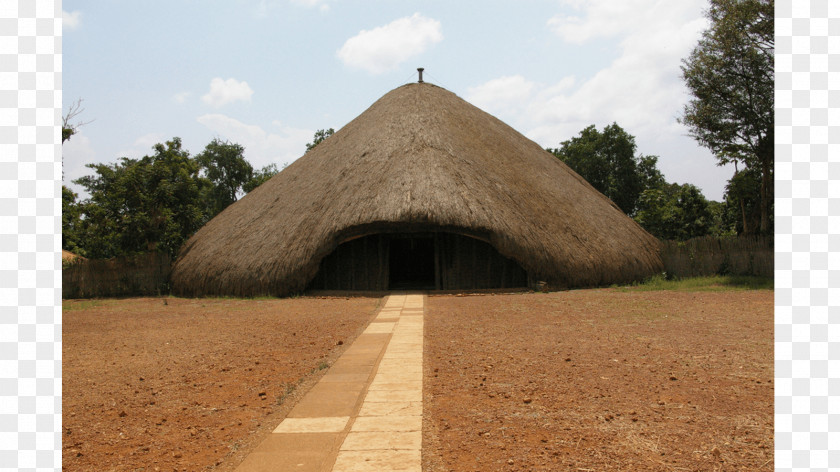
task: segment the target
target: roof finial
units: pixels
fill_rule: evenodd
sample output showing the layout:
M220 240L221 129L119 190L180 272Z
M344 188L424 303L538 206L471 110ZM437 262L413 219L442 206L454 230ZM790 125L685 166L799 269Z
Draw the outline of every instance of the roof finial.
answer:
M423 83L423 74L424 68L420 67L416 69L417 70L419 74L419 78L418 83Z

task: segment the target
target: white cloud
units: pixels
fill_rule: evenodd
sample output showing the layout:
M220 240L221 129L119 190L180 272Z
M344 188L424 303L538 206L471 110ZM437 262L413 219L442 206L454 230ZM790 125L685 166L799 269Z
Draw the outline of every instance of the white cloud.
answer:
M259 0L255 9L257 17L262 18L268 17L272 10L276 10L281 7L286 5L286 3L304 8L316 8L323 13L330 11L329 0Z
M544 86L528 80L520 75L501 77L467 89L466 97L469 102L491 113L522 113L526 111L537 89L541 95L552 95L560 93L571 87L574 83L574 77L565 78L550 88Z
M92 174L92 170L84 166L87 164L94 163L98 163L96 153L92 145L90 138L81 131L79 131L62 145L62 158L63 184L77 193L84 194L83 198L87 196L82 187L72 183L72 181L84 176Z
M513 76L506 76L491 80L479 86L469 88L467 94L472 102L477 105L486 104L513 104L520 103L527 99L531 94L536 84L529 81L519 74Z
M145 156L154 154L153 146L157 144L162 144L172 137L167 138L163 133L147 133L136 138L130 146L126 144L121 147L112 155L107 157L108 162L115 162L120 158L124 157L132 159L139 159Z
M326 2L325 0L291 0L291 3L300 6L312 8L317 7L322 12L326 12L330 10L330 6Z
M357 35L347 40L337 54L344 64L353 67L363 69L373 74L379 74L393 69L406 60L422 53L433 44L440 42L443 38L441 22L416 13L411 16L398 19L386 25L369 30L363 30Z
M236 101L246 101L250 102L253 91L245 81L238 81L234 78L230 78L226 80L217 77L211 80L209 92L200 98L207 104L217 108Z
M80 25L81 19L81 12L79 11L68 12L62 9L62 26L64 30L73 30L77 29Z
M181 104L185 103L188 98L192 95L191 92L181 92L176 94L172 97L175 102Z
M557 15L548 20L549 27L565 41L576 44L581 44L593 39L612 37L637 30L641 26L650 26L651 22L656 23L661 23L664 10L673 9L674 5L666 5L670 3L681 3L685 6L693 3L691 1L679 2L670 2L659 0L624 0L619 2L612 0L591 0L586 2L574 1L563 2L578 11L583 10L583 17L575 15Z
M577 38L593 38L599 35L618 35L620 56L574 90L542 90L530 107L531 118L546 128L566 124L576 126L585 123L618 121L622 126L635 128L652 134L668 130L678 133L680 128L675 119L686 100L684 87L680 78L680 59L687 56L698 39L705 23L702 17L703 0L665 2L658 0L633 0L622 2L597 0L583 4L587 16L580 23L582 33Z
M139 159L145 156L154 154L153 146L157 144L162 144L172 137L167 138L163 133L147 133L136 138L131 145L125 145L117 150L115 154L110 157L110 161L115 161L122 157L126 157L132 159Z
M682 183L690 182L701 187L708 198L720 199L725 182L731 175L732 169L715 167L716 162L709 152L697 146L684 127L675 121L688 99L681 79L680 60L689 54L706 25L701 13L705 5L703 0L668 2L656 0L633 0L626 2L598 0L589 2L565 2L583 8L585 15L580 21L564 18L566 30L557 33L567 41L615 36L620 56L592 76L583 80L567 77L550 84L535 83L522 76L501 77L468 89L467 100L496 115L544 146L557 147L560 142L576 135L586 126L595 124L599 129L615 121L636 138L639 153L660 155L660 168L669 180ZM624 24L617 21L622 15Z
M272 163L277 164L279 168L285 163L289 163L301 156L305 151L305 146L312 138L314 131L285 126L277 121L273 122L275 129L267 132L260 126L247 124L222 114L206 114L197 118L198 122L217 134L224 140L229 140L245 147L245 157L256 169Z
M153 146L157 144L165 143L166 139L163 134L159 133L149 133L138 137L135 141L133 145L144 150L144 155L150 153Z

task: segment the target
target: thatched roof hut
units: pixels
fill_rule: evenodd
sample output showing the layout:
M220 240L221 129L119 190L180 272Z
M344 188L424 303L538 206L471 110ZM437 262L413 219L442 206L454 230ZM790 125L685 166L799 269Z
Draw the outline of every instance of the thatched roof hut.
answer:
M454 289L524 286L544 281L551 287L584 287L638 280L662 270L658 241L621 212L615 205L551 154L504 123L444 89L426 82L405 85L386 94L350 123L209 222L185 244L172 271L172 287L176 293L189 296L218 295L282 295L310 288L371 290L404 287Z

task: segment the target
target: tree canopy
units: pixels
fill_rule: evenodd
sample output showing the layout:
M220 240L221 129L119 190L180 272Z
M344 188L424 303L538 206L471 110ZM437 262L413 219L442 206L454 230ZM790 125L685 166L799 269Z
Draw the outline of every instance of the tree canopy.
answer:
M66 187L62 188L62 248L92 258L106 258L150 251L158 251L176 255L184 241L208 221L244 194L253 190L278 172L276 165L271 164L255 171L244 155L245 149L240 144L213 139L202 152L193 157L183 148L180 138L176 137L169 141L153 146L153 153L138 159L122 158L112 164L87 164L94 173L73 181L83 187L90 197L80 201L77 194Z
M657 166L658 156L636 154L635 138L614 122L599 132L594 125L587 127L572 139L562 142L559 149L547 149L568 165L598 190L602 192L648 232L660 239L683 240L710 234L720 236L731 235L736 223L732 217L732 204L728 201L724 204L707 200L696 186L689 184L668 183Z
M625 213L630 216L635 214L639 197L645 189L664 183L664 179L656 167L657 156L636 156L635 138L614 122L599 132L593 124L582 130L579 135L561 143L559 148L547 149L585 179L594 187L609 198Z
M214 216L236 201L244 186L251 181L254 171L251 165L244 157L244 146L226 141L224 142L214 138L195 158L205 177L213 184L207 187L207 194L209 209L209 216Z
M660 239L675 240L684 240L709 234L714 224L713 216L710 210L710 203L702 194L699 188L690 184L681 184L671 183L648 189L642 192L639 201L639 209L634 219L649 232Z
M155 250L175 255L183 242L206 221L207 209L202 205L201 192L210 182L199 176L199 165L182 147L179 137L162 144L155 145L153 154L139 159L121 158L116 164L88 164L95 174L74 180L90 194L90 198L80 204L84 216L80 226L85 234L84 243L85 252L89 257L104 258Z
M264 183L279 172L277 165L272 163L258 170L253 172L252 177L242 186L244 192L248 193Z
M332 128L327 129L320 129L315 132L313 138L313 142L306 144L306 152L310 151L323 141L334 134L335 130Z
M747 169L759 172L760 182L758 193L758 231L765 234L772 233L772 221L774 136L774 0L710 0L710 9L705 13L711 24L689 56L683 60L682 71L683 79L693 98L685 106L680 121L688 126L691 136L714 153L720 163L741 162Z

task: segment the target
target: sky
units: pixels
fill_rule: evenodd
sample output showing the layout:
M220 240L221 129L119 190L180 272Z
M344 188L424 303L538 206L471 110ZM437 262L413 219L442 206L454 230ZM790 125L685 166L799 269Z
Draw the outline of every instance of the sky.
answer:
M543 147L557 147L591 124L600 129L614 122L636 138L637 153L659 156L659 168L669 182L695 184L708 199L720 200L735 167L720 167L711 152L699 146L677 120L690 97L681 79L680 60L688 56L708 24L703 15L707 0L521 0L517 1L311 0L189 0L109 1L63 0L63 100L65 110L80 98L83 111L75 120L85 123L63 147L65 185L86 196L72 180L94 173L85 164L116 162L119 157L138 158L152 153L152 145L179 137L191 155L199 154L214 137L244 145L246 158L256 169L272 163L280 167L302 156L316 129L341 128L392 89L417 80L417 67L425 67L424 80L445 88L500 119Z

